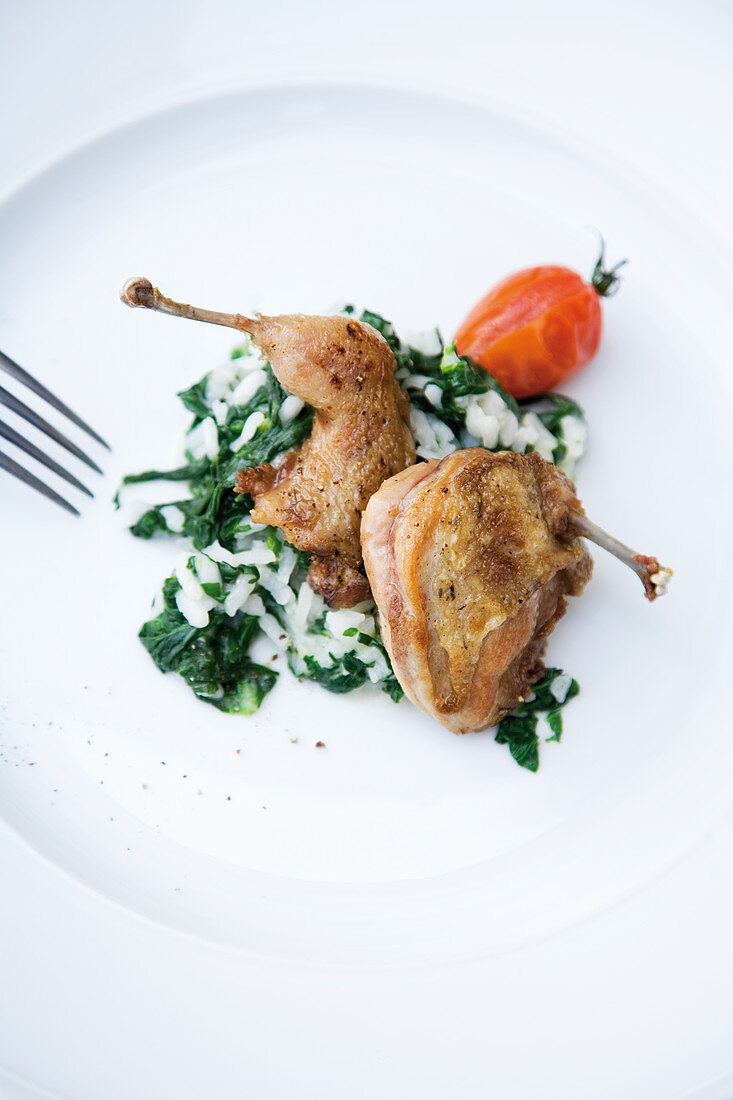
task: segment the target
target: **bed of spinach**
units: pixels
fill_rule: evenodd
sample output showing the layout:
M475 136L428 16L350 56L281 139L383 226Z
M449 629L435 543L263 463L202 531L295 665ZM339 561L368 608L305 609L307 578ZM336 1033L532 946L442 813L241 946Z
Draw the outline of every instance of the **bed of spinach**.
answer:
M247 650L258 629L258 618L240 613L231 618L222 611L211 611L208 625L203 628L192 627L178 609L175 597L181 585L175 576L164 581L162 596L164 607L157 617L145 623L139 633L141 641L160 670L180 674L199 698L228 713L252 714L258 709L264 697L276 683L277 673L250 660Z

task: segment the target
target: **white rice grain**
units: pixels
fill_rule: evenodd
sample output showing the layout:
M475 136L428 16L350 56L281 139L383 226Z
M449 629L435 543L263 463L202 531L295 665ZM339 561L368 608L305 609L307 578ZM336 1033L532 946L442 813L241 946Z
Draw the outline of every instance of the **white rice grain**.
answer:
M238 451L243 445L251 440L255 435L260 426L266 421L266 417L262 411L255 411L248 417L243 426L242 432L238 438L230 444L230 449L234 452Z
M239 611L244 610L250 598L257 583L257 578L252 574L244 574L238 577L230 591L226 595L223 606L225 611L228 616L232 617Z
M325 621L326 629L335 637L343 636L346 629L359 628L363 622L365 617L363 614L347 609L340 609L333 611L329 611L326 615Z
M585 453L587 442L587 426L581 418L571 415L563 416L560 422L561 438L566 448L566 454L559 463L559 468L572 477L574 473L576 463Z
M261 369L258 369L248 374L241 380L232 393L229 403L234 406L242 406L247 404L252 398L261 386L265 384L267 380L267 373Z
M188 566L188 555L183 555L179 560L175 569L175 575L179 582L183 591L190 600L197 601L203 600L206 596L200 582L194 573Z
M185 516L182 510L175 505L166 505L160 508L160 513L169 531L178 534L182 532L185 520Z
M294 420L304 407L304 402L296 396L291 394L283 402L281 406L279 415L281 423L286 425Z
M466 413L466 428L483 446L492 451L496 447L499 439L499 423L495 416L485 413L476 402L468 406Z
M271 564L277 560L277 556L267 545L263 540L260 544L256 543L250 548L236 554L232 554L230 564L235 566L244 565L249 565L258 566Z
M193 599L181 588L176 594L176 602L178 609L191 626L201 629L207 626L209 622L209 612L215 605L215 601L204 594L203 599Z
M559 704L564 703L571 685L573 677L568 674L564 673L554 679L550 686L550 691Z
M428 459L445 457L457 448L457 441L451 430L435 415L426 413L419 409L412 407L410 411L410 422L416 444L417 455Z
M194 563L195 571L200 583L221 584L221 575L218 566L215 561L208 556L200 553L195 556Z
M426 397L432 406L437 409L442 407L443 392L437 384L433 383L429 383L425 388L424 392Z
M208 417L202 423L202 439L204 451L207 457L212 461L217 457L219 450L218 428L214 417Z

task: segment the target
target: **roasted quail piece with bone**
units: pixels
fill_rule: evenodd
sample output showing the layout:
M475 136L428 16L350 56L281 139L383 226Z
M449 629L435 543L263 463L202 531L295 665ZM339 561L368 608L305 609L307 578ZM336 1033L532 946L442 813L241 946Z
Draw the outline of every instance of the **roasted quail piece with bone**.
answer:
M493 726L517 705L543 671L542 657L547 638L567 608L567 597L581 594L592 572L592 563L581 535L611 550L642 576L648 597L653 600L671 576L655 559L641 558L589 522L568 478L538 454L494 453L474 447L408 469L385 482L368 504L362 524L362 546L367 572L379 611L382 636L401 685L414 704L457 734Z
M371 326L343 316L328 317L296 315L248 317L211 311L178 303L163 296L146 278L129 280L120 295L127 304L230 327L250 335L268 361L281 384L316 409L311 436L275 466L269 464L237 472L236 490L254 497L253 520L282 528L289 542L312 555L308 581L333 608L351 607L370 596L359 540L363 509L384 480L415 462L415 447L409 424L409 399L394 379L395 359L385 339Z

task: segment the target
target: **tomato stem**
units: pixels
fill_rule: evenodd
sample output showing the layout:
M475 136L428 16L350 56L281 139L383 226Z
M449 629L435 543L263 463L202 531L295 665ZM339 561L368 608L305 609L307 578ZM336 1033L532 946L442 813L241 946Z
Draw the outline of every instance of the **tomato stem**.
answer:
M613 296L618 290L620 285L620 276L616 273L628 263L628 259L623 259L607 271L604 266L605 242L601 236L601 249L599 257L594 268L591 280L592 285L600 296L605 298Z

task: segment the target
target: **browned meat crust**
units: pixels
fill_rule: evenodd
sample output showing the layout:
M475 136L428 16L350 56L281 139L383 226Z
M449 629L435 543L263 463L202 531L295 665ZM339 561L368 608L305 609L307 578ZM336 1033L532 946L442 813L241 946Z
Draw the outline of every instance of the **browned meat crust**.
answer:
M237 472L236 491L254 496L253 520L281 527L290 543L312 555L309 581L332 607L350 607L370 595L360 547L361 516L369 500L385 479L415 462L415 449L409 425L409 400L394 380L395 359L384 338L370 326L347 318L289 315L248 321L248 329L282 384L316 409L311 435L297 451L291 452L277 469L269 465Z
M511 710L541 672L545 641L566 608L565 595L579 595L591 575L591 559L570 524L571 515L583 511L567 478L537 454L492 453L474 447L406 471L385 483L368 504L362 527L362 544L367 571L379 610L382 634L399 681L416 705L458 734L492 725Z

